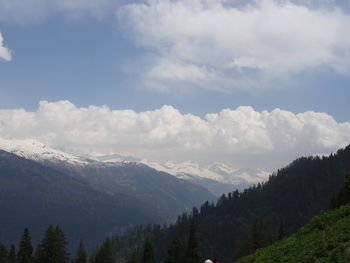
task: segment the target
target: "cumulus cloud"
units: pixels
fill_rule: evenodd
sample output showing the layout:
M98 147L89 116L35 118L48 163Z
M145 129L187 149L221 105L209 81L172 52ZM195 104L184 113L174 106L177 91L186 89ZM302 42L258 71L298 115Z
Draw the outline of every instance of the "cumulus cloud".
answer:
M10 61L12 59L11 50L9 49L5 46L4 46L3 42L3 38L1 32L0 33L0 59L5 59L3 60Z
M208 114L203 118L190 114L183 114L173 106L164 106L156 110L141 112L136 112L132 110L112 110L106 106L91 106L84 108L78 108L68 101L50 102L42 101L35 112L29 112L22 109L6 110L0 110L0 136L4 138L24 139L29 138L38 140L58 149L83 154L94 152L105 154L119 153L159 161L183 161L192 160L205 164L214 161L220 161L238 167L255 167L273 170L282 166L297 157L321 153L329 153L350 143L350 122L338 123L329 114L310 111L297 114L279 109L259 112L248 106L235 109L225 109L217 113Z
M118 16L128 31L132 31L135 44L144 48L152 54L149 64L150 69L143 73L147 83L157 83L161 87L177 87L171 82L187 81L192 88L195 80L195 84L208 89L225 89L229 91L239 88L246 88L255 89L273 87L292 79L301 73L312 70L326 70L340 74L349 74L350 64L350 36L348 32L350 25L350 15L333 1L299 1L272 0L248 1L203 0L149 0L144 3L130 4L123 7L118 11Z

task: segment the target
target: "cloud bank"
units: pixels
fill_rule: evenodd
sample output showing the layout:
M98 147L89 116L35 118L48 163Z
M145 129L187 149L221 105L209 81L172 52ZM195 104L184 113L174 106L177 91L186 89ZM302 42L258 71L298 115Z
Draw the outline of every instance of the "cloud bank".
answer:
M0 59L7 60L5 61L10 61L12 59L11 50L9 49L5 46L4 46L3 42L3 38L1 32L0 33Z
M176 91L181 86L227 91L238 89L249 89L253 90L281 86L301 74L313 70L334 72L338 74L349 74L350 66L350 15L332 1L296 1L272 0L249 1L203 0L149 0L143 3L129 4L119 9L118 14L121 22L127 30L132 32L135 45L143 47L148 53L149 59L144 74L145 82L149 87L161 90Z
M90 106L86 108L78 108L68 101L48 102L42 100L36 112L29 112L22 109L0 110L0 136L4 138L22 139L29 138L38 140L58 149L83 154L95 152L107 154L118 153L126 154L158 161L183 161L192 160L205 164L214 161L220 161L238 167L255 167L273 170L286 164L295 158L304 155L323 153L329 153L350 143L350 123L337 123L329 114L310 111L297 114L279 109L270 112L266 111L258 112L251 107L246 106L235 109L225 109L220 112L208 114L203 118L190 114L183 114L170 105L152 111L138 112L131 110L112 110L105 106Z

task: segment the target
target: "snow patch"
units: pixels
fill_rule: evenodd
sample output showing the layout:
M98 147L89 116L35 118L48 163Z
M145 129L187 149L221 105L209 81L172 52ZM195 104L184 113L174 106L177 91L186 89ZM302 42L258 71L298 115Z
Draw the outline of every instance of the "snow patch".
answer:
M0 149L14 154L21 157L32 160L39 161L62 162L77 166L84 166L89 164L89 162L78 157L69 154L64 152L53 149L42 143L35 140L30 139L20 140L6 139L0 138Z

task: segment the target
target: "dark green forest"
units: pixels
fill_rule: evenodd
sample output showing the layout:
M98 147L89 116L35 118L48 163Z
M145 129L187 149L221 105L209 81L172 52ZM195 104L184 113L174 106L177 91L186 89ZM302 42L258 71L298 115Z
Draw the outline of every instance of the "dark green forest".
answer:
M350 179L350 175L348 176L347 191L342 192L348 196L348 204L332 210L320 216L315 217L307 225L303 227L296 233L266 248L259 249L255 253L237 260L236 263L276 263L280 262L293 263L308 263L312 262L323 263L346 263L350 262ZM344 201L344 196L339 196L340 204Z
M205 202L199 209L193 208L192 213L184 213L180 215L175 223L168 226L155 225L141 226L132 229L126 235L113 237L115 248L121 256L128 258L132 251L140 251L142 246L140 242L146 235L152 237L155 245L155 254L158 261L165 260L168 249L174 240L186 240L190 222L194 221L197 227L199 259L216 258L222 261L232 260L250 253L257 248L271 244L286 235L294 233L313 217L321 214L329 208L332 201L339 191L346 174L350 169L350 146L326 157L304 157L296 160L286 167L271 175L268 181L254 186L241 192L235 191L221 196L216 203ZM260 235L260 241L253 246L246 245L253 228L265 229Z
M262 249L273 241L261 217L255 217L253 223L250 228L248 237L243 243L249 255L234 261L238 263L272 263L276 262L293 263L327 262L346 263L350 261L350 173L348 173L338 194L333 197L330 210L320 216L315 217L295 234L289 235L280 224L277 242L270 246ZM67 242L64 234L58 226L54 227L50 225L47 229L42 240L34 251L30 234L28 228L24 229L17 251L15 246L6 247L0 243L0 263L7 263L115 263L119 262L136 263L156 263L154 244L149 235L142 240L141 253L137 254L135 247L128 258L124 258L117 254L112 240L108 238L92 252L88 253L85 248L83 241L80 242L75 254L70 256L67 250ZM175 238L169 247L164 262L168 263L199 263L201 260L198 253L198 245L201 241L197 239L195 219L192 218L186 240Z
M350 250L350 206L350 146L326 157L305 157L297 159L293 163L271 175L268 181L254 186L241 192L235 191L221 196L216 203L205 202L200 208L193 208L192 213L182 213L174 224L167 225L142 225L131 229L122 235L108 237L103 243L88 252L82 240L74 252L69 251L67 239L60 227L49 226L43 236L41 241L33 247L29 230L25 228L17 246L0 245L0 263L41 263L46 262L69 263L155 263L159 262L170 263L180 262L189 263L203 262L207 258L216 259L220 262L237 262L241 263L256 262L348 262Z

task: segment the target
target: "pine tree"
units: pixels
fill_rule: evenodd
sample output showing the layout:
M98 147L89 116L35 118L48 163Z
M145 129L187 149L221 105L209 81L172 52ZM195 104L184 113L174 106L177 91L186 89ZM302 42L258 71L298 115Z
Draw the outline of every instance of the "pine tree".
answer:
M1 243L0 244L0 262L3 263L8 263L8 251L6 247Z
M280 223L278 231L278 235L277 239L280 240L287 236L288 235L288 231L284 224L282 223Z
M272 237L271 232L267 226L265 224L262 218L262 217L258 216L254 217L251 225L249 231L247 239L242 242L241 243L238 249L236 254L236 258L244 256L249 254L260 248L264 247L271 244L272 242Z
M13 245L11 245L8 256L8 263L15 263L17 262L17 258L15 246Z
M338 207L346 204L350 202L350 173L348 173L345 177L345 179L341 189L338 195L336 204L337 206Z
M54 234L54 230L51 224L48 228L46 231L43 239L39 245L38 244L37 249L35 255L35 263L38 263L55 262L51 260L53 253Z
M127 262L128 263L139 263L139 262L136 252L133 252L129 258Z
M194 220L191 220L190 227L189 236L187 245L186 258L186 262L189 263L198 263L200 260L198 254L198 247L196 235L196 231L195 224Z
M249 249L251 253L257 249L264 247L268 245L272 242L271 234L268 228L264 223L263 219L260 217L254 217L253 222L250 230L248 242L249 242Z
M28 228L25 228L22 236L20 241L18 255L18 263L31 263L33 260L32 256L33 252L33 248L32 246L31 239Z
M55 246L56 263L62 263L69 262L69 254L67 251L67 247L68 243L65 238L65 236L62 230L57 226L56 227L54 230Z
M98 250L96 254L93 262L96 263L115 263L116 261L115 253L114 253L111 240L108 238L107 238L102 245Z
M87 263L88 259L87 253L85 249L85 247L83 241L80 241L79 247L78 247L75 260L74 259L74 263Z
M35 263L68 263L69 261L68 254L66 250L67 243L63 233L59 227L54 228L50 225L48 228L42 241L38 246L35 257Z
M142 263L155 263L155 259L153 245L149 237L147 236L144 243L144 247L142 259Z
M175 238L172 242L172 243L168 251L167 257L165 261L165 263L174 263L185 262L186 256L186 246L184 242L178 238Z

